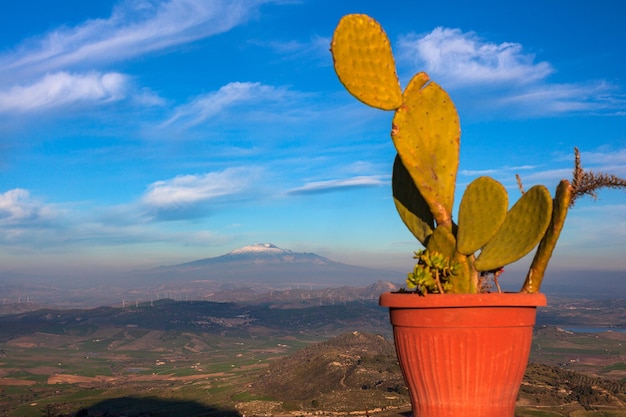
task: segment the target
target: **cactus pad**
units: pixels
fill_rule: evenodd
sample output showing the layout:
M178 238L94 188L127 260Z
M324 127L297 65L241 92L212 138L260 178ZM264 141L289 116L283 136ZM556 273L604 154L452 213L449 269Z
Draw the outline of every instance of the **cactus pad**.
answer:
M347 91L366 105L384 110L396 110L392 122L391 136L397 153L393 168L392 185L394 203L403 222L426 249L416 253L417 263L407 282L424 294L431 292L473 293L490 290L485 281L490 274L496 283L502 267L520 259L539 244L522 290L529 293L538 291L546 268L564 223L568 208L578 195L591 194L599 187L625 188L626 181L612 176L596 175L582 171L577 148L573 181L561 181L553 200L545 186L531 187L508 212L508 195L502 184L488 177L478 178L467 187L459 207L458 227L452 220L456 181L460 152L460 120L449 94L423 72L415 74L403 92L400 85L389 38L376 20L364 14L349 14L340 20L334 32L331 47L335 72Z
M447 93L440 86L433 82L428 83L429 77L424 73L417 73L404 91L404 104L395 111L392 127L392 139L404 165L407 169L428 205L438 225L451 228L455 183L459 160L460 132L460 124L456 108Z
M456 252L456 240L454 236L450 230L446 228L437 227L434 232L429 238L427 246L427 250L432 253L436 252L441 254L445 257L451 259L455 258Z
M456 271L449 279L452 288L448 292L455 293L467 293L476 292L470 286L470 268L468 258L460 254L456 250L456 240L450 229L438 226L428 240L427 250L432 253L439 253L454 263L458 264Z
M399 156L396 156L393 167L392 184L392 188L394 200L397 210L401 218L407 227L423 246L426 246L426 240L433 232L434 224L434 220L428 206L419 191L415 186L412 179L403 164Z
M538 247L522 288L523 292L533 293L539 291L544 275L546 269L563 227L572 198L572 186L568 180L561 180L557 187L553 203L552 218L548 228Z
M461 253L467 255L472 254L482 247L493 237L504 221L508 211L508 195L504 186L497 181L489 177L478 177L467 188L460 203L458 223L457 242L457 250Z
M525 255L537 245L542 238L550 222L552 211L552 199L549 192L545 186L538 185L529 189L511 209L507 215L502 225L495 235L484 247L474 264L475 268L479 271L490 271L516 261Z
M394 60L389 40L379 23L369 16L361 14L351 14L343 17L335 30L331 45L331 51L333 56L335 70L340 81L351 94L361 101L370 106L385 110L394 110L402 105L402 92L398 79Z

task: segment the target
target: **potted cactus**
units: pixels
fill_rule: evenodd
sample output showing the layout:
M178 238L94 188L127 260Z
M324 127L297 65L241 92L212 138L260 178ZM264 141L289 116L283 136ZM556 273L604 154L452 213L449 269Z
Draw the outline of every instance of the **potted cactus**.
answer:
M415 75L403 91L398 80L390 42L380 24L367 15L353 14L342 17L335 31L331 46L335 70L340 81L352 95L369 106L395 112L390 133L397 152L393 166L392 191L396 208L402 220L424 249L415 253L416 266L407 276L407 291L381 294L380 304L389 308L398 358L411 395L413 413L415 417L513 416L516 398L527 363L537 306L546 305L546 298L539 291L543 276L565 220L567 212L577 197L594 194L601 187L625 188L626 181L617 177L582 170L577 149L573 179L559 182L553 198L546 186L538 185L524 191L519 178L521 197L510 209L508 195L504 186L490 177L479 177L468 185L462 197L456 222L452 214L459 157L460 123L456 109L447 92L422 72ZM536 251L524 284L518 293L502 293L497 280L505 266L522 258L536 247Z

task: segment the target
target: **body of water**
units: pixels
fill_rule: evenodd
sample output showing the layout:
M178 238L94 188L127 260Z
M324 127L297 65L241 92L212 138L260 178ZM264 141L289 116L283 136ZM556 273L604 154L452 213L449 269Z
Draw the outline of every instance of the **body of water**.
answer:
M561 326L556 326L563 329L569 331L576 333L592 333L613 332L626 333L626 328L599 327L583 327L569 326L565 327Z

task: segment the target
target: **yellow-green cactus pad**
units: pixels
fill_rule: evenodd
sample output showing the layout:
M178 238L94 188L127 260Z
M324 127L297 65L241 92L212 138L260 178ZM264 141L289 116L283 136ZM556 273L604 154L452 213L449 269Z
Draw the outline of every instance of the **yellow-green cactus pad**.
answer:
M419 191L415 186L413 181L398 155L397 155L394 162L392 180L392 190L395 204L398 212L401 218L407 227L424 247L426 245L426 240L433 232L434 224L434 220L428 206Z
M472 254L482 247L493 237L504 221L508 210L508 195L504 185L489 177L478 177L466 189L460 204L459 210L457 240L457 250L466 255Z
M558 184L553 202L552 218L548 228L538 247L522 288L522 292L534 293L539 291L544 275L546 269L563 227L572 198L572 187L569 181L564 179Z
M428 240L427 250L432 253L438 253L458 264L457 272L450 277L450 283L452 287L449 292L454 293L469 293L476 292L470 286L470 271L468 257L458 253L456 250L456 240L450 229L443 227L437 227Z
M552 211L552 199L549 192L545 186L537 185L528 190L512 208L507 215L503 224L496 234L484 247L474 263L475 268L479 271L488 271L496 269L520 259L532 250L542 239L550 222Z
M454 236L450 230L446 228L438 227L431 236L428 242L427 249L429 252L434 253L435 252L440 254L449 259L454 259L456 254L456 240Z
M334 62L334 67L340 81L351 94L361 101L370 106L385 110L394 110L402 105L402 92L397 75L395 64L389 39L380 24L372 18L363 14L351 14L343 17L335 30L331 45L331 50Z
M429 81L428 74L418 73L411 80L403 95L404 104L396 110L392 125L392 139L405 167L406 167L420 192L428 204L438 225L452 228L452 209L459 158L460 136L460 121L455 107L449 95L437 84Z
M458 253L456 254L455 260L459 265L458 269L454 275L450 277L450 281L452 288L451 293L477 293L476 288L470 278L471 276L469 258Z

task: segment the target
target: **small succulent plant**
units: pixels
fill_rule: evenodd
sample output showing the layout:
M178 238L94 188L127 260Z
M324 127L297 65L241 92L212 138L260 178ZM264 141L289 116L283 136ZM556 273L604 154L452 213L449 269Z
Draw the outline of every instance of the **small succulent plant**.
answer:
M497 279L504 266L516 261L538 247L521 291L530 293L539 291L543 276L563 226L568 210L581 195L595 195L596 190L603 187L626 188L626 180L614 176L581 170L579 152L575 149L575 166L573 179L560 181L553 198L546 186L536 185L524 192L518 177L522 196L509 210L508 194L504 186L490 177L480 177L471 182L464 192L459 208L457 224L453 220L452 212L459 161L460 137L460 123L458 113L448 93L423 72L416 73L403 91L400 85L389 39L380 24L366 14L351 14L343 17L336 28L331 45L335 71L340 81L353 96L371 107L395 112L390 133L397 152L393 166L392 191L396 208L404 223L425 249L416 253L417 262L414 271L408 274L407 286L421 293L473 293L489 291L491 286L485 284L485 277L492 276L499 291Z

